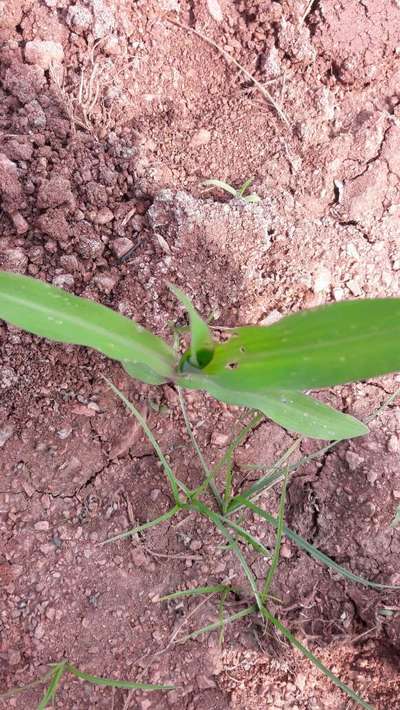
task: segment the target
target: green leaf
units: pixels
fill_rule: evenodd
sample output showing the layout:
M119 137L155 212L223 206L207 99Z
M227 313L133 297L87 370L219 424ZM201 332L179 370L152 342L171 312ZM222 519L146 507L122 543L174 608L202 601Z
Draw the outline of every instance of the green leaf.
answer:
M56 341L81 345L93 348L116 360L121 361L128 370L142 372L144 382L150 378L165 381L172 378L174 373L175 356L173 350L162 340L127 318L99 304L70 294L63 290L29 277L4 272L0 272L0 318L37 335ZM154 375L145 374L145 369L151 370Z
M372 299L337 303L289 316L269 327L245 327L232 330L230 340L216 345L212 360L203 368L202 373L223 388L248 392L270 389L307 390L325 387L384 374L400 369L400 299Z
M121 680L96 676L81 671L72 664L68 663L67 668L68 672L81 679L96 685L101 686L129 689L135 689L147 691L172 690L176 687L172 685L153 684L149 684L131 681Z
M144 364L140 363L123 362L122 365L125 370L132 378L137 379L147 384L154 385L159 385L165 383L165 377L159 375Z
M172 292L185 308L189 314L191 330L191 347L189 352L185 353L182 360L181 366L188 361L190 365L196 369L203 369L212 359L215 347L210 331L206 323L202 320L188 297L178 288L174 285L170 283L169 287Z
M62 678L66 670L66 661L61 661L61 662L54 664L54 670L49 685L45 691L43 696L40 702L37 710L45 710L51 702L55 699L56 693Z
M227 182L217 179L208 179L202 182L203 186L215 187L221 189L230 194L234 197L238 197L239 195L237 190Z
M318 401L299 392L280 390L265 389L255 392L219 386L215 380L202 376L204 371L198 375L192 374L186 377L182 376L181 386L204 389L217 399L229 404L243 406L258 410L280 425L290 430L312 438L323 439L338 439L351 438L363 435L368 432L368 428L356 419L348 415L339 412Z

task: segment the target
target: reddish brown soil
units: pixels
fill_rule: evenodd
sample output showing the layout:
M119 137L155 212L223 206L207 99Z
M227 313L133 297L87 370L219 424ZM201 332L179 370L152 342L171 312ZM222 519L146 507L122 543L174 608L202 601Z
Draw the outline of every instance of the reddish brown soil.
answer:
M224 324L271 322L284 313L342 298L393 295L399 293L400 247L399 3L395 0L315 0L304 19L307 0L151 0L134 2L103 0L0 0L0 268L36 276L112 307L167 336L169 319L183 316L166 286L170 280L185 288L201 311ZM219 600L159 603L158 596L176 589L230 580L250 594L234 558L222 550L220 539L206 521L184 515L133 540L99 547L106 537L165 513L171 503L168 487L150 446L101 378L106 373L145 413L177 473L191 486L202 478L181 420L174 388L150 388L128 380L117 365L81 348L52 345L0 323L1 353L0 376L0 581L0 688L19 686L45 673L48 663L66 657L86 672L151 682L173 682L177 689L167 695L113 691L66 679L55 707L160 710L168 707L197 710L255 709L344 710L352 704L311 666L253 618L227 628L223 647L213 634L178 646L173 639L216 618ZM400 532L390 526L400 499L400 417L394 405L372 423L369 436L345 445L297 473L288 487L287 523L351 571L383 583L400 584ZM274 589L277 613L332 669L380 710L400 708L398 661L400 647L399 596L394 592L376 592L342 581L285 541ZM239 414L195 392L189 396L189 413L210 462L220 456ZM270 464L293 438L265 421L235 455L235 485L240 486L248 463ZM348 386L324 396L332 403L365 419L399 384L395 375L373 383ZM254 207L202 189L201 179L216 177L238 185L251 175L262 202ZM168 21L186 24L218 43L265 86L288 118L283 122L258 89L205 40ZM34 708L40 695L38 690L3 701L6 708ZM248 528L271 547L274 535L249 516ZM266 566L250 555L253 572L262 579ZM263 496L262 505L276 511L278 494ZM317 443L304 441L303 452L314 450Z

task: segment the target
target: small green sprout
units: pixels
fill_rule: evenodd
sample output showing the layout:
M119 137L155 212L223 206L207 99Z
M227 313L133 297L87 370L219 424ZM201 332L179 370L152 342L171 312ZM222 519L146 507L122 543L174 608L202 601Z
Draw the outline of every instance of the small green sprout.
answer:
M250 178L243 183L238 189L234 188L233 186L226 182L218 179L209 179L202 182L202 185L206 187L213 187L221 189L232 196L237 199L241 199L247 203L257 203L261 201L261 198L255 192L248 195L244 195L255 179Z

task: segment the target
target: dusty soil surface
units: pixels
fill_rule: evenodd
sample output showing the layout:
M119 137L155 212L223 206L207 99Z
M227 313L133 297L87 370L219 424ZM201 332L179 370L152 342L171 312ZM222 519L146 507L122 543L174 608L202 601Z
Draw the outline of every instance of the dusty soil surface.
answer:
M400 8L397 0L281 0L136 0L9 0L0 2L0 268L29 274L105 304L167 336L169 319L183 318L166 285L172 280L190 294L201 312L221 324L270 323L289 312L343 298L399 295L400 138L399 105ZM251 618L226 628L223 645L214 634L178 645L178 638L218 617L218 598L159 604L158 597L173 590L230 580L250 596L235 560L206 521L183 515L130 541L100 547L105 538L164 513L171 505L169 489L149 444L101 378L107 374L143 411L175 470L188 485L196 485L202 477L183 426L176 392L171 386L155 389L128 380L119 366L83 349L47 343L0 323L0 513L0 677L3 690L34 680L46 671L47 664L65 657L89 673L177 685L169 694L145 694L101 688L66 678L55 707L127 710L258 708L302 710L346 710L350 701L270 630ZM400 532L390 525L400 501L400 414L394 403L372 424L369 436L341 446L294 476L288 488L287 523L347 569L381 583L400 584ZM380 710L400 708L399 656L400 646L399 594L365 589L343 581L285 541L274 588L276 612L332 669ZM188 397L189 414L210 463L222 454L240 414L195 392ZM235 487L240 490L249 463L271 464L293 438L267 421L262 423L235 455ZM344 387L324 396L332 403L365 419L400 383L394 375L375 382ZM201 188L201 180L214 177L238 185L251 176L262 201L253 206ZM192 30L200 32L237 60L269 92L278 109L221 52ZM40 690L4 700L5 708L35 708ZM250 530L271 547L274 535L258 519L246 518ZM267 566L249 555L253 571L261 580ZM261 500L273 512L278 499L275 493ZM306 454L319 445L305 440L301 447ZM228 599L228 612L242 608Z

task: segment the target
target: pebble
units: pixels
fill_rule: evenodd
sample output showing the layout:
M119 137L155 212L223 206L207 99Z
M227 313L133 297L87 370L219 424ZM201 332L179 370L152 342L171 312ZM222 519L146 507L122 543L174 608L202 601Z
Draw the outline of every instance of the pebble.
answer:
M207 0L207 6L209 13L213 19L217 22L222 22L224 18L222 10L220 5L219 0Z
M190 145L193 147L200 147L209 143L211 137L211 133L209 130L202 128L197 131L193 136Z
M111 245L111 249L117 258L121 258L128 253L130 249L135 245L130 239L126 238L118 238L113 241Z
M56 276L55 276L52 281L53 285L60 288L71 289L74 287L74 277L70 274L60 274Z
M218 431L211 433L211 444L220 448L221 448L227 445L230 439L230 435L231 434L227 433L216 432Z
M107 207L102 207L94 216L94 220L93 220L96 224L103 225L104 225L110 222L114 219L114 213Z
M2 429L0 429L0 448L4 446L4 445L12 435L14 430L14 429L11 425L7 425Z
M99 274L95 276L94 281L100 290L108 294L113 290L118 280L118 276L104 273L103 274Z
M41 67L42 69L47 70L53 65L59 65L63 62L64 56L64 51L62 46L59 42L34 40L26 42L25 51L25 59L27 63L36 65Z
M44 520L42 521L38 521L38 522L34 524L34 529L37 531L48 531L50 526L48 521Z
M21 235L26 233L29 229L29 225L25 219L19 212L14 212L11 216L14 226L16 230L17 234Z
M330 288L331 280L331 271L326 267L322 266L318 268L318 269L314 277L313 289L314 293L321 293L326 291Z
M391 435L389 439L387 447L388 447L389 452L396 453L398 453L400 449L400 444L399 437L395 435Z
M66 19L67 23L71 30L78 34L82 34L88 30L91 27L93 19L92 15L89 9L88 9L79 3L71 7L70 5L67 15Z

